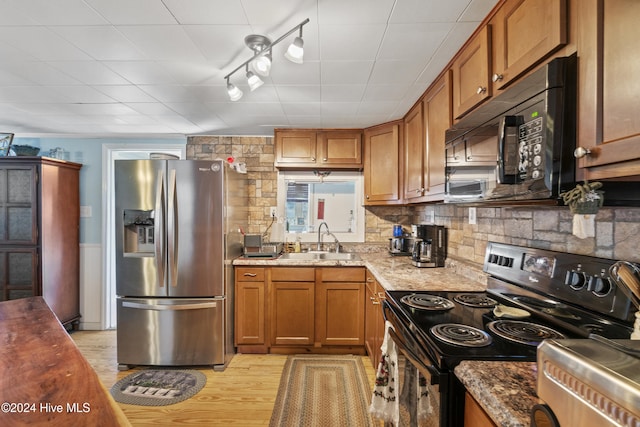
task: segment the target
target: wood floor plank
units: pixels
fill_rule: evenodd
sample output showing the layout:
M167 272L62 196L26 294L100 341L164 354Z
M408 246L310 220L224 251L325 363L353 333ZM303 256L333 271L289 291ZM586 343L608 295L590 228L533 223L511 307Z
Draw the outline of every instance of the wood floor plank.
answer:
M212 369L197 369L206 375L207 383L203 389L191 399L172 405L161 407L149 407L123 404L118 403L133 426L199 426L222 425L248 426L268 426L273 409L283 368L287 358L287 355L274 355L236 354L223 372L217 372ZM134 371L117 371L116 331L75 331L71 336L82 353L96 371L107 390L120 379L128 375ZM375 372L367 356L362 357L372 389L375 381Z

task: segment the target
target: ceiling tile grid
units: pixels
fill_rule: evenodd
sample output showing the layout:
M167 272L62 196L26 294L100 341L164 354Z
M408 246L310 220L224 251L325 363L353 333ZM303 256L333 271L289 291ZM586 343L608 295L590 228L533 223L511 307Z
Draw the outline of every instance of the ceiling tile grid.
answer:
M242 0L3 0L0 4L0 56L0 130L21 136L70 135L86 136L223 135L272 135L274 127L304 127L355 128L366 127L402 117L498 1L492 0ZM245 94L237 103L228 99L224 77L253 54L244 43L245 35L260 34L275 40L308 18L310 22L303 26L304 64L292 64L282 56L298 31L273 48L273 67L263 86L251 92L241 69L230 78Z

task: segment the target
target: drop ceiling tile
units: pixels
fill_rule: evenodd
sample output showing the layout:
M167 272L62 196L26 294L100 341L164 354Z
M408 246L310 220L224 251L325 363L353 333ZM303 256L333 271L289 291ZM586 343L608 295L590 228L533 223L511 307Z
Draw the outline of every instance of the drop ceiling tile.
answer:
M56 69L45 62L36 61L18 62L5 63L1 66L4 70L16 75L20 76L27 80L33 84L44 85L79 85L82 83L63 72Z
M136 112L140 114L151 115L165 115L172 114L173 110L162 104L158 103L127 103L126 106L131 110Z
M177 25L147 25L145 26L120 26L116 28L145 55L147 59L169 61L193 61L204 60L203 55L182 28Z
M138 85L175 84L175 79L157 63L150 61L107 61L103 62L106 66L132 83Z
M321 25L320 32L320 57L323 61L328 60L370 60L375 59L385 31L386 26L382 24L362 24L360 25Z
M114 72L98 61L53 61L46 63L50 66L84 84L93 85L124 85L129 83L126 79Z
M92 87L119 102L127 103L144 102L155 102L157 100L136 86L132 85L98 85Z
M399 102L391 102L369 101L364 101L359 104L358 110L358 115L383 115L387 112L393 110L398 103Z
M140 85L139 88L157 100L163 103L168 102L185 102L192 101L199 98L200 93L199 88L195 86L171 85Z
M51 86L52 90L56 91L68 99L69 102L74 103L113 103L115 100L89 86L79 86Z
M248 24L241 2L237 1L219 0L163 0L163 2L169 9L176 18L180 24L222 24L227 25L244 24Z
M296 128L321 128L323 124L321 116L317 115L312 116L289 116L289 127ZM285 126L278 126L281 127L287 127Z
M30 103L44 104L45 103L63 103L69 100L50 88L41 86L7 86L5 87L0 87L0 103L13 103L17 104Z
M435 2L426 2L423 0L399 0L395 6L389 22L394 24L401 23L414 23L419 22L442 23L449 23L456 22L468 6L470 2L469 0L451 0Z
M107 20L112 24L116 25L165 24L173 24L178 23L166 6L164 2L160 2L156 0L84 0L89 4L103 16Z
M33 17L29 15L28 11L20 8L20 4L24 2L21 0L5 0L0 2L0 16L2 16L2 22L0 25L15 26L24 26L37 25L38 23Z
M401 84L413 84L423 70L424 66L420 61L376 61L369 83L372 84L385 84L391 82L397 82Z
M40 24L45 25L102 25L107 24L106 20L83 0L10 0L14 7L27 15Z
M317 0L297 0L294 8L290 0L241 0L242 6L250 24L254 26L270 27L272 31L277 29L281 29L283 33L308 18L313 22L317 22Z
M279 100L284 103L291 102L319 102L321 98L320 87L311 85L306 86L300 85L281 85L276 88Z
M362 84L367 82L374 64L374 60L364 61L323 61L321 65L321 81L323 85L342 84Z
M306 61L302 64L295 64L285 60L276 62L274 59L272 66L270 76L269 76L275 85L302 85L319 84L320 80L320 65L319 61Z
M360 102L321 102L322 114L324 115L343 116L356 115L359 107Z
M145 55L130 41L119 31L115 27L105 26L63 26L54 28L55 32L86 53L96 60L109 61L146 60ZM64 58L52 58L59 60Z
M226 121L229 117L233 117L262 116L284 116L284 113L281 104L276 102L244 103L235 102L227 105L224 111L218 112L218 115Z
M224 74L221 69L222 63L219 61L211 61L204 60L200 61L158 61L166 71L172 75L178 84L193 85L224 85Z
M367 102L400 101L405 95L410 86L405 84L399 84L395 85L368 85L363 97L363 101Z
M342 24L351 25L375 23L386 24L396 1L394 0L350 0L348 1L318 1L318 17L320 25L330 24Z
M187 25L183 27L186 32L200 50L207 60L218 61L223 61L225 71L230 72L238 65L248 59L252 56L252 52L244 43L245 36L252 33L250 26L246 25Z
M366 85L362 84L336 85L327 85L323 84L321 88L321 99L325 102L360 102L364 95L366 89Z
M283 102L282 105L285 114L290 117L293 116L319 116L321 111L319 102Z
M113 103L109 104L68 104L67 108L70 112L83 115L113 115L117 116L125 114L135 114L134 110L128 106L120 103Z
M430 23L428 24L419 23L415 24L397 24L389 25L384 37L378 56L378 60L390 60L397 59L422 61L426 63L442 42L453 27L453 24L445 23Z
M9 70L0 69L0 86L7 86L26 85L30 85L34 83L24 78L24 76L20 76Z
M25 27L0 27L0 41L40 60L89 60L92 58L80 49L58 35L49 28L33 26Z

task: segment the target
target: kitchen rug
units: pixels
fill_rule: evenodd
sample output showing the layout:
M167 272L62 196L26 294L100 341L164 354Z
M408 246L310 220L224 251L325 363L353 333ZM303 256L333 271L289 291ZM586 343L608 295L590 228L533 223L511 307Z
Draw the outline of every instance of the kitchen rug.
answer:
M274 409L270 421L270 427L307 426L371 426L375 425L368 411L372 391L360 356L308 355L294 355L287 358L281 378Z
M114 399L121 403L145 406L162 406L174 404L185 400L193 396L201 390L206 383L206 377L203 373L193 370L151 369L145 369L126 376L111 387L110 391Z

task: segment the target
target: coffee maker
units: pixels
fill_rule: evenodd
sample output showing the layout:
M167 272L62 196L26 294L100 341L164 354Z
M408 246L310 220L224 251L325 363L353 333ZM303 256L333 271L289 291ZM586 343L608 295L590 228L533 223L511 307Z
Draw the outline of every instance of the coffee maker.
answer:
M412 234L414 238L411 257L412 257L412 264L417 267L444 267L444 263L446 258L446 245L447 237L446 228L443 226L423 224L414 224L412 227Z

